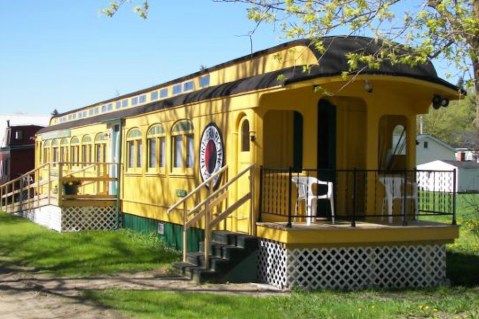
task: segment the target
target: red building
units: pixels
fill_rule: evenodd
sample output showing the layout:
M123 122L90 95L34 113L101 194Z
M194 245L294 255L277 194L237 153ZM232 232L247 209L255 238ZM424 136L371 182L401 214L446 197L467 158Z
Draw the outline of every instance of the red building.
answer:
M11 126L8 120L4 137L0 149L0 185L18 177L24 173L34 169L34 139L35 133L43 126L31 125L21 125Z

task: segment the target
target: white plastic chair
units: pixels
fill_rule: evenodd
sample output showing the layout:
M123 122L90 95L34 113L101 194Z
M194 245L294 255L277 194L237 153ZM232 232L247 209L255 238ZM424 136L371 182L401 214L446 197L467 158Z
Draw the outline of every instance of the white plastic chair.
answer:
M414 201L414 217L418 211L417 188L417 184L413 182L408 181L404 185L404 178L400 176L389 176L380 176L380 181L383 185L385 189L385 196L383 201L382 214L383 216L385 213L385 207L387 207L387 214L389 217L389 223L393 223L393 204L394 200L400 200L401 213L403 213L406 208L407 203L410 199ZM404 190L406 190L406 194L403 194Z
M333 225L335 221L334 201L333 190L333 182L328 182L322 181L314 177L296 176L292 178L292 182L296 184L298 193L297 198L295 210L295 215L299 214L298 213L298 207L300 202L304 201L306 205L307 219L307 224L310 225L314 217L315 219L317 206L316 204L318 199L328 199L330 202L332 221ZM313 184L322 185L327 185L327 193L322 195L314 194L313 191Z

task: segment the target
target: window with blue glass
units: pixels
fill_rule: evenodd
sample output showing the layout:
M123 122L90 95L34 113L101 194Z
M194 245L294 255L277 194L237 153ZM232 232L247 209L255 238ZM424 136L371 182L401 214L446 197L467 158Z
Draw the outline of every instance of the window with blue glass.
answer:
M194 84L193 80L185 82L183 84L183 91L189 91L194 90Z
M132 98L131 99L131 105L134 106L138 104L138 98L137 96Z
M151 92L150 96L150 100L153 101L157 100L158 98L158 91L153 91L155 92Z
M107 105L102 105L101 110L101 112L106 112L107 109Z
M166 88L164 88L160 90L160 98L166 98L168 95L168 89Z
M124 108L128 106L128 100L126 99L122 101L122 108Z
M146 102L146 94L142 95L139 97L139 103L141 104Z
M200 87L205 87L209 86L210 81L210 77L209 75L205 75L207 76L200 77L199 82Z
M181 93L182 91L182 86L181 84L177 84L173 86L172 91L173 95L176 95Z

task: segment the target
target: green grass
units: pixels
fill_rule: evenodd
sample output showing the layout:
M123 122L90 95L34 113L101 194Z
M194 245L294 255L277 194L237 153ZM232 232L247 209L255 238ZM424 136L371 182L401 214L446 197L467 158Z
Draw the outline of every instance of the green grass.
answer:
M108 232L59 233L45 229L24 219L0 213L0 262L4 268L11 264L17 264L32 267L39 272L62 276L88 276L102 274L111 274L121 272L134 272L169 267L171 262L179 259L179 254L164 247L157 237L143 235L124 230Z
M265 319L294 318L366 318L479 318L479 288L469 289L457 288L440 288L432 290L402 291L380 291L334 292L327 291L311 292L294 292L288 296L278 296L266 297L219 295L215 294L142 291L121 291L113 290L101 292L90 292L85 295L89 298L100 300L103 305L113 308L132 318L142 319L151 318L214 318L223 319L246 318L250 319L259 318Z

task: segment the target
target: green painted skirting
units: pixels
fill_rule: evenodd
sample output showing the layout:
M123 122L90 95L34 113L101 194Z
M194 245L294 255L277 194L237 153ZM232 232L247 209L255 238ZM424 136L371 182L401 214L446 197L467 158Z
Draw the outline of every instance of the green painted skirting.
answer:
M166 245L178 250L183 250L182 235L182 226L178 224L170 223L148 218L133 215L126 213L122 213L122 222L123 228L146 234L154 233L167 244ZM196 228L190 228L187 235L188 243L188 251L198 251L199 247L199 242L203 241L204 237L204 230ZM158 228L159 223L163 224L163 235L158 233L159 227Z

